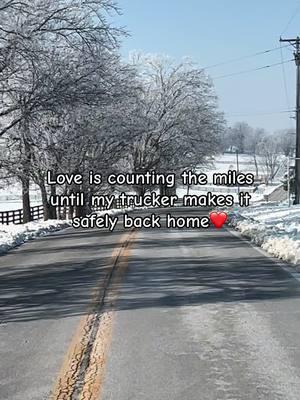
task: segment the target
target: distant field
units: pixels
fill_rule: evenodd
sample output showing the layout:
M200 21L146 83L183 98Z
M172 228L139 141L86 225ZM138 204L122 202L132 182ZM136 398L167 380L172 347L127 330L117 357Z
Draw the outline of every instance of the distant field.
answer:
M223 154L215 159L212 166L204 171L207 175L209 184L213 181L213 173L226 173L230 170L237 170L237 158L235 154ZM249 155L245 154L239 154L239 170L244 173L251 173L255 174L255 167L253 157ZM265 167L261 164L264 164L259 156L257 157L258 167L258 175L262 178L265 174ZM286 168L283 161L281 168L280 167L277 175L275 181L280 181L285 172Z
M7 211L21 209L22 207L22 202L20 201L9 201L1 202L0 200L0 211ZM41 205L41 201L35 200L36 201L31 201L31 206Z
M205 172L208 177L208 185L202 186L193 186L190 190L190 194L197 194L199 195L209 191L218 192L222 193L227 192L233 194L235 198L237 197L235 191L237 192L237 188L216 187L212 187L213 173L225 173L229 170L236 170L237 166L236 154L223 154L216 158L210 167L203 169L199 169L198 172ZM21 187L17 184L13 184L1 189L0 190L0 211L5 211L14 210L22 208L21 193ZM250 155L241 154L239 157L239 167L240 171L246 173L248 172L255 173L255 168L253 159ZM274 187L263 187L263 184L260 189L254 194L252 196L252 201L259 201L263 199L263 195L273 191ZM41 204L40 194L38 188L35 186L30 190L31 204L33 206ZM279 170L278 174L273 185L280 181L280 179L285 172L284 164ZM178 186L177 193L179 197L186 195L187 188L182 188L179 184ZM259 172L260 177L264 175L264 169L261 164L261 161L258 156Z
M0 188L0 211L6 211L20 209L22 208L21 189L20 185L16 184L13 184L6 187ZM33 206L41 204L40 194L36 187L33 187L30 191L31 205Z

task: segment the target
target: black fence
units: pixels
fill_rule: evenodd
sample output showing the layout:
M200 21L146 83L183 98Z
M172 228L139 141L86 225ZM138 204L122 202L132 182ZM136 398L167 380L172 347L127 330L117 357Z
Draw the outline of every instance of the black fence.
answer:
M23 222L23 212L22 208L17 210L5 211L0 211L0 224L6 224L4 225L15 224L22 224ZM44 214L43 207L44 206L41 205L37 206L31 207L31 220L33 221L43 219Z
M23 224L23 212L22 208L17 210L5 211L0 211L0 224L6 224L4 225L15 224ZM40 220L44 218L44 210L42 205L31 207L31 221ZM69 207L63 207L61 208L57 208L57 219L66 219L69 215ZM123 209L124 207L119 199L115 199L111 208L116 209ZM103 211L108 210L107 207L93 207L91 212ZM134 205L130 202L125 208L132 207ZM178 205L182 204L182 199L178 199Z
M11 224L23 224L23 209L17 209L19 210L0 211L0 224L8 225ZM44 210L42 205L31 207L31 221L40 220L44 218ZM69 214L69 210L66 206L65 208L57 208L57 217L60 219L65 219ZM122 209L121 203L117 198L113 204L112 208L117 209ZM105 207L94 207L91 212L104 211L108 209Z

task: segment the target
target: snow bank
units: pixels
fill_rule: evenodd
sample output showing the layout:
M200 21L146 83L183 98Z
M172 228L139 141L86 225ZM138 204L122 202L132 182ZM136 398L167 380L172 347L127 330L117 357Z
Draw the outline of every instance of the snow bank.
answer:
M243 235L251 239L252 242L260 246L272 255L280 259L297 264L300 262L300 206L293 206L289 208L285 205L270 206L268 203L264 205L253 206L244 210L238 209L233 212L231 216L231 225L235 227Z
M50 220L48 221L36 221L28 223L21 225L4 225L0 224L0 255L7 253L11 249L37 237L48 235L52 233L71 226L72 224L71 220ZM113 214L115 215L123 213L123 212L132 210L132 208L128 208L123 210L115 209L104 211L95 213L100 216L106 214Z
M70 221L53 220L49 221L36 221L32 222L22 225L0 225L0 254L4 254L12 248L17 246L27 241L35 238L40 236L44 236L50 233L58 230L63 229L71 225Z

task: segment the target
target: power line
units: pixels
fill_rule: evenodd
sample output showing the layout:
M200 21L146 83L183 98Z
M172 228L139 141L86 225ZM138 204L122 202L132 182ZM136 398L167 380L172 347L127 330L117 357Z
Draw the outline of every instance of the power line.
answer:
M215 77L212 78L213 80L225 78L243 74L249 73L253 72L270 68L284 64L286 64L294 61L294 59L289 59L291 60L286 60L281 62L268 65L256 68L245 70L229 74Z
M282 46L280 50L281 60L282 72L283 78L283 82L285 94L287 106L288 109L290 109L290 104L288 91L287 86L286 74L284 62L283 57L283 55ZM292 122L290 118L290 126L292 129ZM291 115L290 116L291 118Z
M216 67L225 65L233 63L247 59L252 58L257 56L266 54L271 52L276 51L280 49L285 47L289 47L290 46L289 44L284 46L279 46L274 48L259 52L254 53L249 55L243 56L233 59L215 64L204 67L203 70L211 69Z
M284 39L280 38L280 42L291 43L295 48L294 58L296 66L297 75L296 86L296 155L295 178L295 204L300 204L300 145L300 37L298 36L295 38L288 38Z
M299 13L300 9L300 3L299 5L295 11L293 13L284 29L281 34L281 36L285 33L297 15Z

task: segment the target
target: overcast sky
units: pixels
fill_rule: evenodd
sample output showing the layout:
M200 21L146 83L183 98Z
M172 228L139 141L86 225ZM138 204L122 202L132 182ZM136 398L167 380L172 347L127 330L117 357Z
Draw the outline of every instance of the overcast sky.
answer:
M300 0L253 0L249 1L233 0L216 1L190 0L119 0L119 4L123 11L123 15L117 18L117 22L125 26L130 33L130 37L123 40L122 53L126 59L131 50L138 50L148 53L167 54L178 61L187 55L203 67L266 50L279 46L279 35L292 37L300 35ZM253 126L262 127L270 131L294 127L294 120L290 118L290 113L279 113L295 107L295 63L291 62L284 65L288 95L285 92L282 65L254 72L213 80L220 103L220 107L225 113L230 124L243 119ZM207 70L212 78L258 67L281 62L281 50L273 52ZM293 58L292 48L282 48L283 60L289 60ZM265 115L262 113L275 113Z

